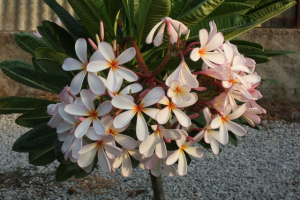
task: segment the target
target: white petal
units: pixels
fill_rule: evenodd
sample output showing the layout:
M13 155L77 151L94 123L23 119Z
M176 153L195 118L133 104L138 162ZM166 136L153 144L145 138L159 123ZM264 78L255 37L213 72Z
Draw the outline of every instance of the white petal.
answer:
M115 141L125 148L128 149L133 149L135 148L137 143L132 137L125 135L121 134L117 134L115 137Z
M222 143L224 145L228 144L228 133L227 128L224 123L221 123L220 128L220 143Z
M79 140L79 138L75 138L74 142L73 143L72 151L72 155L75 159L79 159L80 155L78 153L79 150L82 146L82 141L81 137Z
M219 64L224 64L226 59L224 55L220 53L216 52L204 52L206 53L202 54L203 59L206 59L214 63Z
M157 33L156 37L155 38L153 43L155 47L157 47L161 45L163 41L164 30L165 28L166 23L162 24L162 25Z
M157 114L160 110L155 108L146 108L144 109L143 110L144 114L145 113L152 118L155 119Z
M121 149L113 145L107 144L106 145L105 143L104 148L106 152L107 153L111 154L115 156L121 156L121 151L122 153Z
M110 67L110 64L106 61L101 61L95 60L97 61L93 61L89 63L88 64L86 70L89 72L97 72L101 71Z
M199 60L201 56L200 56L199 52L200 48L195 48L191 51L190 55L190 59L196 62L197 61Z
M177 175L177 171L175 167L172 165L166 165L164 161L164 170L166 174L170 177L175 176Z
M62 152L64 152L64 153L68 151L70 148L75 138L73 134L71 133L70 135L69 133L65 140L61 148Z
M226 44L223 44L223 47L226 58L228 62L228 63L232 63L231 62L233 58L233 51L232 47L228 44L224 43Z
M86 108L90 111L94 111L95 109L93 101L91 94L88 90L81 90L80 94L81 98L82 101Z
M166 165L172 165L173 164L178 160L180 152L179 154L179 150L177 150L173 152L166 160Z
M106 131L104 126L101 121L97 118L93 120L93 127L95 131L98 135L103 135L105 132Z
M117 82L117 77L116 70L110 69L109 74L108 72L107 83L107 87L110 91L114 91L116 90Z
M201 29L199 32L199 38L201 46L200 48L203 49L206 45L208 41L208 33L206 29Z
M160 104L167 105L169 104L169 100L165 95L158 103Z
M132 47L130 48L129 48L124 51L117 57L116 61L118 61L118 64L124 64L130 61L134 58L136 54L136 50Z
M142 157L142 153L141 155L137 149L131 149L133 150L128 150L128 153L135 159L139 161L141 161L143 156Z
M203 109L203 113L206 121L206 126L210 124L211 120L211 113L208 107L206 107Z
M181 105L176 106L181 108L183 107L187 107L190 106L194 104L198 101L198 97L197 93L193 92L191 93L190 94L191 99L188 101L183 101L179 104Z
M156 116L156 119L159 124L163 124L167 123L170 117L171 111L172 110L168 108L170 107L165 107L165 108L158 112Z
M167 151L166 146L164 142L164 140L162 136L161 136L157 138L155 151L156 155L160 158L166 158L167 155Z
M95 131L93 127L90 127L87 131L85 135L86 136L90 139L96 141L101 139L102 137L102 135L98 135Z
M243 136L246 135L247 131L242 127L235 123L230 121L227 121L226 124L227 128L235 134L239 136Z
M215 155L219 154L219 149L217 141L214 139L212 139L210 143L211 147L212 150Z
M182 135L181 134L178 130L174 129L165 129L163 130L162 131L162 135L166 138L172 140L176 140L180 139Z
M177 33L173 27L174 26L170 26L171 35L170 36L170 43L173 44L177 43L178 38L178 34Z
M194 146L190 147L192 146L188 146L184 148L184 152L185 150L189 155L199 158L203 157L204 155L205 150L203 148Z
M64 110L66 110L64 111L72 115L83 116L88 116L89 114L89 110L87 110L87 109L74 104L69 104L68 106L67 104Z
M138 113L137 118L136 130L137 138L141 141L145 141L148 137L149 132L147 124L142 114L140 113Z
M179 25L181 25L181 31L182 35L184 35L188 32L188 28L182 23L176 20L173 19L169 21L171 22L171 23L174 28L174 30L175 28L178 33L179 29Z
M195 76L192 75L191 72L186 63L185 62L181 71L181 77L183 80L184 84L186 84L190 86L192 88L197 88L199 86L199 82L198 81L195 77Z
M156 141L158 138L156 137L156 133L154 133L150 135L147 139L147 140L144 141L140 144L139 151L141 154L145 154L147 158L153 154L156 143Z
M110 134L107 134L103 135L104 136L100 139L105 143L110 143L114 142L114 136L113 136Z
M156 103L163 98L165 94L164 90L160 87L156 87L154 88L147 93L147 95L146 95L141 103L142 107L147 107Z
M153 166L151 169L151 174L156 177L160 176L161 172L161 160L158 158L156 158Z
M132 84L127 86L120 92L122 95L129 94L129 93L131 89L131 93L135 93L140 91L144 88L138 83L134 83Z
M216 49L222 45L224 41L224 37L222 33L220 32L216 34L205 47L205 51L212 51Z
M128 124L134 116L136 112L133 111L133 110L129 110L127 111L122 113L117 116L114 120L113 124L115 128L122 128Z
M133 72L129 70L119 66L116 70L119 75L126 80L130 82L136 81L138 78L138 76Z
M181 150L179 154L178 165L178 173L180 176L184 176L187 172L187 163L185 155L183 151Z
M179 105L181 103L182 99L180 94L178 93L172 97L172 101L174 104Z
M246 104L244 104L239 107L239 108L229 115L228 114L228 119L232 120L235 119L236 119L242 115L246 110L247 109Z
M102 42L98 45L98 50L99 48L100 52L107 61L111 62L113 59L113 61L115 60L115 56L112 48L111 45L106 42Z
M166 85L170 87L172 81L174 80L178 80L180 79L181 71L181 70L183 66L184 62L181 62L179 66L175 69L176 70L172 72L170 76L166 79L165 84L166 82Z
M135 109L133 108L137 105L135 103L126 98L122 96L117 96L113 98L111 102L114 107L121 109Z
M103 148L101 146L98 150L98 163L101 168L104 172L110 172L111 170L111 166L109 161L107 157L104 152Z
M88 73L88 81L90 88L94 94L100 95L104 93L106 89L106 88L103 82L96 74L92 73Z
M97 148L94 148L89 151L81 155L80 156L80 157L77 162L80 167L87 167L93 160L96 154L97 150Z
M71 92L75 95L77 95L80 91L84 78L87 72L88 71L84 70L80 72L73 78L73 79L70 86Z
M231 67L232 70L237 71L241 71L245 72L250 73L250 69L247 67L243 65L235 65Z
M75 59L71 58L66 58L68 59L65 59L63 64L62 67L65 71L81 70L85 68L84 64L80 62Z
M86 63L88 62L87 59L87 44L85 39L84 39L81 38L77 40L75 44L75 50L78 57L80 59L82 63Z
M92 122L92 120L90 117L88 118L79 124L75 131L75 136L78 138L82 138L85 134L90 126Z
M215 129L220 127L222 122L221 119L221 117L219 116L215 118L214 118L211 123L210 126Z
M61 116L60 117L59 113L56 113L50 120L50 121L46 124L52 128L56 128L63 120Z
M155 25L151 30L146 39L146 43L148 44L152 43L153 39L153 36L156 30L159 26L162 22L163 24L163 21L161 21Z
M103 116L107 114L111 111L112 107L111 101L107 100L101 104L97 109L96 112L97 110L98 114L97 116Z
M126 152L123 157L123 162L121 170L122 170L122 175L125 177L129 177L131 175L132 171L132 167L131 160L128 153Z
M103 60L101 61L105 61L106 60L104 56L103 56L99 50L99 49L95 51L91 57L89 61L89 62Z
M78 121L76 118L74 118L76 117L68 113L64 110L65 108L64 106L60 106L58 110L59 111L59 115L66 121L71 124L74 125L79 122Z
M180 110L176 108L172 109L177 119L181 125L185 127L189 127L191 125L191 121L189 117L183 112Z
M93 149L97 149L98 145L97 147L97 143L91 143L89 144L88 144L82 147L78 152L80 155L85 154L88 152L92 151Z
M113 118L111 116L107 115L106 115L102 117L101 116L101 121L105 127L106 130L113 128Z
M64 122L60 123L57 127L57 133L62 133L66 131L71 130L73 127L73 125L67 122Z

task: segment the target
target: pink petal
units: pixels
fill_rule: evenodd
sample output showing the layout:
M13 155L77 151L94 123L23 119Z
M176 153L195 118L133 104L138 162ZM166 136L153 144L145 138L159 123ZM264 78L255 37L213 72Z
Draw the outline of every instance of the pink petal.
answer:
M81 38L77 40L75 44L75 50L78 57L80 59L82 63L86 63L88 62L87 59L87 44L85 39L84 39Z

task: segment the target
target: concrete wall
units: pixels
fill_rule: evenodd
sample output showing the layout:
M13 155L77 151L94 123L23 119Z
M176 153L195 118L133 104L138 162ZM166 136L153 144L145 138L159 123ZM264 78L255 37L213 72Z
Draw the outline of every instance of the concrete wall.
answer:
M31 58L30 55L24 52L15 44L13 35L17 32L26 30L27 31L31 31L35 30L42 20L48 19L55 20L55 14L43 2L43 0L0 0L0 61L10 59L16 59L30 62ZM300 81L298 81L300 74L299 66L300 62L300 54L296 55L287 55L272 58L271 62L257 66L256 71L264 78L270 78L278 80L278 84L272 84L264 82L259 88L265 98L286 98L295 102L300 102ZM300 29L281 29L259 28L255 28L239 37L241 39L256 42L262 44L266 49L275 50L292 50L300 53ZM8 78L0 72L0 84L2 88L0 91L0 97L17 95L20 96L38 96L45 95L45 92L27 87L13 81ZM56 0L62 5L72 14L75 14L65 0Z

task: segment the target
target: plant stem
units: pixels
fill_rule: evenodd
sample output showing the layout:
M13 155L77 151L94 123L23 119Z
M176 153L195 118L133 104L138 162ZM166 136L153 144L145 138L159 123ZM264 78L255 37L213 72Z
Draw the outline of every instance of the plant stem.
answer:
M153 191L153 199L156 200L165 200L164 192L163 188L163 184L161 176L157 177L153 176L149 170L149 172L151 180L152 187Z
M158 74L163 68L167 63L171 57L169 54L167 54L162 62L159 67L155 70L151 76L151 78L153 78L157 76Z

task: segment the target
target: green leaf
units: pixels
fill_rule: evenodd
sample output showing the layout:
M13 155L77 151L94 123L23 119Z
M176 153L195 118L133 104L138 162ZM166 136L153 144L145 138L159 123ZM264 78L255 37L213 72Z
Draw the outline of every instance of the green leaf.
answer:
M190 0L171 0L171 11L169 15L170 18L175 19L183 13L187 6L188 8L190 3L191 4L192 1ZM190 6L190 9L197 5L197 2L196 4L194 0L194 6Z
M112 25L107 17L107 15L103 14L104 10L99 10L95 3L93 1L87 0L80 0L82 1L74 0L68 0L69 4L71 5L75 12L78 16L87 30L90 34L92 38L95 38L95 34L100 33L100 21L103 21L105 32L109 34L111 38L114 38L115 34L114 36Z
M247 41L238 39L233 39L229 41L231 42L230 43L234 44L235 45L240 45L252 47L260 50L264 50L263 46L257 43Z
M50 74L62 76L68 76L67 72L62 69L62 65L56 62L48 60L38 59L40 60L34 59L32 59L33 65L34 65L36 70L42 71L47 73Z
M63 64L64 60L69 57L68 55L61 53L59 53L51 49L42 47L43 48L37 48L35 52L36 58L37 59L41 59L48 60L56 62L60 64Z
M228 131L229 141L231 143L235 146L237 147L238 145L238 140L235 134L234 134L230 131Z
M257 24L257 20L251 17L238 14L229 14L227 15L219 16L214 18L214 20L217 26L218 30L218 32L226 32L236 30L244 27L248 27L254 25L252 24ZM189 40L194 40L199 38L199 30L204 28L208 30L210 29L209 24L209 22L213 19L209 18L202 21L194 25L190 30L190 35Z
M41 39L30 33L17 33L19 34L15 34L15 40L18 46L28 53L29 53L33 56L35 56L35 50L40 47L48 47L48 45Z
M81 27L79 23L68 13L68 11L61 6L55 1L57 0L44 0L45 3L55 12L69 32L73 35L75 39L82 38L88 38L88 36L85 32Z
M228 13L232 14L236 13L237 14L244 14L249 10L252 8L252 7L244 3L234 2L223 2L220 6L215 9L208 17L209 18L215 17L218 16L227 15Z
M125 9L127 16L128 17L131 28L134 28L134 26L136 19L139 6L139 0L122 0L124 9Z
M119 0L103 0L105 5L107 14L109 18L111 24L113 24L115 20L117 14L120 8L121 1Z
M249 5L253 7L255 6L260 2L262 1L260 0L248 0L244 2L244 3Z
M30 87L42 90L49 92L55 93L55 91L50 87L44 86L40 81L36 80L36 76L35 78L31 73L28 73L28 71L35 71L33 67L34 66L26 66L23 62L11 60L7 60L0 63L0 66L3 73L10 78L24 85L26 85ZM27 72L25 71L26 69L27 71Z
M26 127L35 127L41 124L49 121L50 120L52 116L48 115L47 111L47 107L41 107L27 112L17 118L15 122L17 124Z
M181 62L181 58L175 57L170 58L170 59L162 70L163 71L170 70L174 70L178 67ZM193 61L189 58L185 58L185 61L190 69L192 70L196 69L201 70L202 68L202 61L198 60L200 61L195 62ZM163 60L164 59L159 59L151 63L148 67L150 71L155 71L161 63Z
M67 180L77 173L78 171L76 169L72 170L68 170L67 165L61 164L60 164L56 171L55 175L55 179L57 182L61 182Z
M47 106L50 104L56 103L48 100L33 98L27 97L9 96L10 97L6 97L0 98L0 114L1 114L22 113L33 110L36 108Z
M256 64L266 63L270 61L270 58L266 56L262 55L250 55L244 54L244 56L252 59L255 60Z
M205 0L187 12L179 16L177 19L188 27L192 27L193 25L198 23L204 19L208 16L220 5L225 1L223 0Z
M170 11L171 7L171 5L170 0L144 0L139 2L139 6L136 20L138 36L138 40L137 44L139 45L142 43L140 42L145 43L146 38L149 33L154 26L161 21L161 18L167 17Z
M262 81L264 81L274 84L278 84L278 81L274 79L265 78L261 78Z
M37 151L29 153L29 163L36 166L44 166L53 162L54 160L55 162L55 154L54 147L52 147L39 151Z
M53 143L57 137L57 135L56 130L48 126L47 123L44 123L22 135L21 137L17 139L12 148L14 150L12 151L21 152L33 152L43 150L52 147Z
M239 53L244 54L248 54L253 52L257 52L257 54L259 54L263 52L264 51L255 47L242 45L236 45L236 46L238 49Z
M259 21L255 24L249 27L229 32L225 34L224 33L225 40L229 40L234 38L243 33L253 28L257 25L262 23L272 18L286 10L296 4L297 3L293 0L287 0L283 1L277 2L262 8L248 15L249 16L254 18L258 20Z
M43 21L42 23L45 34L42 34L42 36L46 35L48 39L48 40L52 45L56 51L69 55L70 57L77 58L77 56L75 50L75 41L72 37L65 29L53 22L49 21Z
M179 4L178 1L175 0L176 4L177 6L178 4L178 9L181 11L178 13L176 18L179 19L177 18L184 14L196 7L199 3L203 2L203 0L199 1L200 0L183 0L182 3Z

